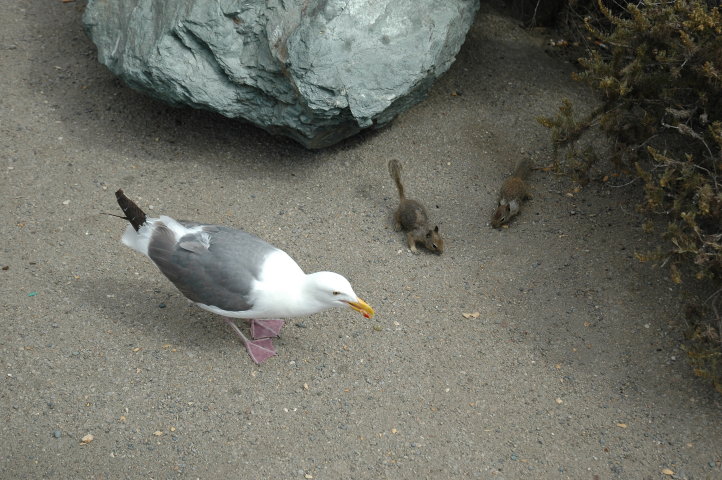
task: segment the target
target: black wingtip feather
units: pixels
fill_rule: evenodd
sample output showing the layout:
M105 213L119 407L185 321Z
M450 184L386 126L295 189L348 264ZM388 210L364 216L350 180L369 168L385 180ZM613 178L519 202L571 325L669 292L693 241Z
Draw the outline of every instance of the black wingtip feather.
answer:
M125 215L124 219L128 220L135 230L138 231L142 225L146 223L146 213L125 195L122 189L118 189L115 194L118 203Z

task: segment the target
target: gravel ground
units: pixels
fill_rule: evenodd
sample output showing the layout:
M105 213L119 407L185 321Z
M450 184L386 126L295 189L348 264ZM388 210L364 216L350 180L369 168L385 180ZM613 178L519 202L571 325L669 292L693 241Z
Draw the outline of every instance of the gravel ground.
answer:
M635 188L598 182L577 193L566 179L538 172L532 176L533 198L509 229L494 231L487 224L500 183L524 154L543 165L551 160L548 134L534 118L554 112L563 98L589 105L589 93L570 80L571 66L544 53L543 40L484 6L454 66L435 86L427 101L398 118L391 126L315 153L249 126L200 111L171 108L129 90L98 63L80 22L84 3L7 1L2 5L0 100L1 215L0 282L3 327L0 337L2 360L0 478L243 478L314 479L523 478L597 479L722 479L722 430L720 397L693 376L683 354L680 321L685 292L670 283L661 269L634 261L634 253L653 249L655 238L641 233ZM252 365L237 339L218 318L189 304L150 262L119 244L124 222L102 213L119 213L112 191L121 188L149 212L244 227L290 252L308 272L327 268L349 277L357 293L378 310L371 321L350 310L336 310L290 321L276 345L280 354L261 366ZM407 193L425 202L448 244L444 256L412 255L391 223L397 197L385 163L392 157L402 161Z

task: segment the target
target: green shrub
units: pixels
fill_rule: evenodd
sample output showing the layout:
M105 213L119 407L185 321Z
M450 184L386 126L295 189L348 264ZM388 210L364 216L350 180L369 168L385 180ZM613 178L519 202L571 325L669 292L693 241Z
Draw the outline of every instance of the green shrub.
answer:
M689 272L706 287L719 292L722 287L722 76L722 17L718 8L701 1L641 2L613 12L599 0L597 17L584 18L585 28L595 41L585 57L578 60L582 70L574 76L600 93L601 105L586 117L577 118L570 102L565 101L556 116L539 120L551 130L555 148L566 148L566 156L558 161L558 167L573 171L578 179L584 180L601 155L597 150L582 147L579 139L596 128L610 139L611 148L603 154L616 168L640 178L645 200L640 209L650 216L665 214L668 223L661 252L669 266L672 280L680 284ZM705 321L695 321L688 351L698 374L711 378L717 389L722 393L722 361L721 322L716 309L717 295L713 295L711 308L699 310L706 312Z

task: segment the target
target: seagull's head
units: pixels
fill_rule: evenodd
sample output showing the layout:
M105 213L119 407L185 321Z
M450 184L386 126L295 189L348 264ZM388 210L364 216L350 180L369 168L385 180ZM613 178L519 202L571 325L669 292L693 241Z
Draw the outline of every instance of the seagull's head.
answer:
M344 277L338 274L331 272L317 272L310 275L313 279L313 286L317 300L331 307L347 305L360 313L367 318L373 317L374 311L372 307L356 295L348 280Z

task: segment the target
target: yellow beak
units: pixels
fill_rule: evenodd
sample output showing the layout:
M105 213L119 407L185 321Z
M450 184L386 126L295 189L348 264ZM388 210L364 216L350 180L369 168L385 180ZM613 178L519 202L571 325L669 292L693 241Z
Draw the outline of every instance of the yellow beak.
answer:
M364 317L369 318L373 317L375 312L371 306L361 299L359 297L356 302L348 302L349 306L363 315Z

